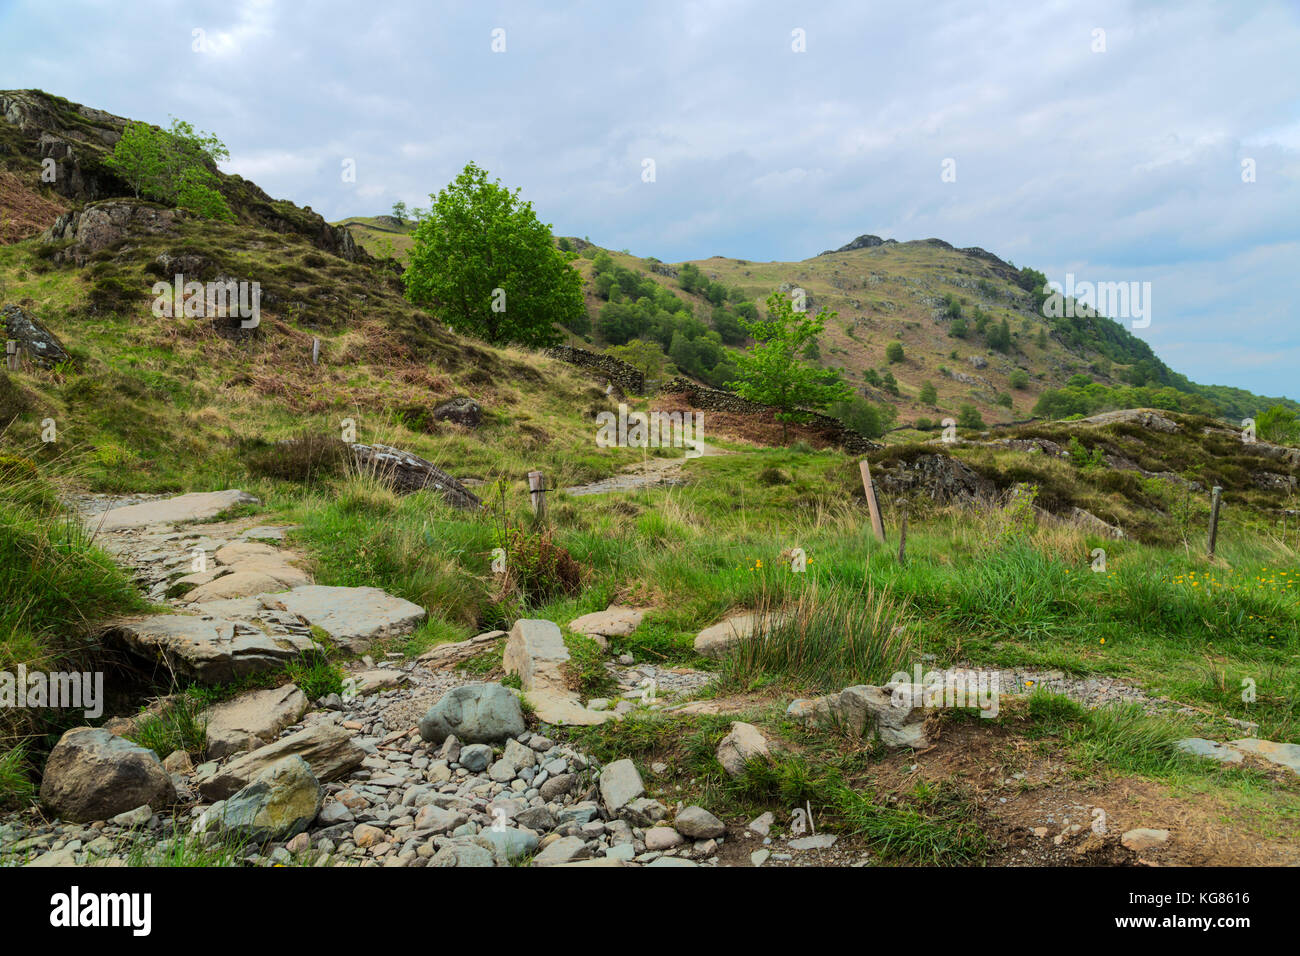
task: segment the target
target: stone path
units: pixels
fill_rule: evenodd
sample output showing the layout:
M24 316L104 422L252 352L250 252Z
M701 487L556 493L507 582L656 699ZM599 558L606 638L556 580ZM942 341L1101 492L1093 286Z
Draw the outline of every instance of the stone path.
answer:
M427 615L423 608L374 588L323 587L312 583L297 554L275 546L291 528L266 525L251 517L220 521L219 516L235 506L253 504L258 500L238 489L173 497L81 498L69 502L82 512L87 526L97 531L97 543L129 569L151 603L172 605L178 613L140 617L111 623L103 635L148 660L161 660L180 677L213 683L276 667L304 652L320 649L317 638L322 635L349 652L362 652L376 639L411 632Z

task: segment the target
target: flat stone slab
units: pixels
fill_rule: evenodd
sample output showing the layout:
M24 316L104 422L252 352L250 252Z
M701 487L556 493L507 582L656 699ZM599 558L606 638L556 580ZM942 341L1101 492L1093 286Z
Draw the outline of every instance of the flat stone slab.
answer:
M1262 740L1258 738L1245 738L1229 742L1227 746L1243 751L1256 754L1271 762L1288 768L1300 775L1300 745Z
M87 522L93 527L108 531L141 528L163 524L176 524L205 520L213 518L238 505L260 503L256 497L236 489L222 491L193 493L170 498L111 509L98 516L91 517Z
M837 841L837 834L817 834L788 841L788 846L792 849L800 850L823 849L832 847Z
M105 629L104 639L119 641L135 654L164 664L180 674L205 683L217 683L280 666L316 645L310 641L284 636L273 637L241 623L214 617L177 614L155 616L118 622Z
M298 687L291 683L277 688L254 691L215 705L204 712L209 759L219 759L239 751L253 750L274 740L281 731L295 723L308 709L309 703Z
M1203 738L1196 737L1181 740L1176 743L1177 749L1191 754L1221 761L1227 763L1241 763L1244 758L1240 751L1228 746Z
M324 630L334 642L350 652L362 652L375 639L407 634L428 617L425 609L409 601L390 595L378 588L307 585L270 597L263 598L263 605L279 607L306 620L311 624Z

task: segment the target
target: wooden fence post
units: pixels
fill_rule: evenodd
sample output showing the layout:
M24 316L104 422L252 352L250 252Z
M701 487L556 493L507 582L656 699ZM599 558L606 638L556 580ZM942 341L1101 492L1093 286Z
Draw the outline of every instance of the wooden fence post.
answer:
M318 365L319 361L320 345L320 341L317 337L313 339L312 356L312 365Z
M860 470L875 537L882 544L886 542L885 532L879 506L870 474L868 459L861 459L860 464Z
M533 471L528 474L531 505L536 516L540 519L544 519L546 512L545 489L543 472Z
M1212 499L1208 547L1208 555L1212 558L1215 554L1222 487L1217 485L1212 488Z
M900 532L900 541L898 555L898 560L900 565L906 562L906 539L908 523L908 513L907 502L901 503L902 513Z
M19 354L17 350L17 342L9 339L6 343L6 366L9 371L16 372L19 370Z

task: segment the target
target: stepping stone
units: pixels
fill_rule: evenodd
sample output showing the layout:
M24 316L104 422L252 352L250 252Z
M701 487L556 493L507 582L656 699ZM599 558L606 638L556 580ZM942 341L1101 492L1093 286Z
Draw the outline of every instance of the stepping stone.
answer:
M606 610L586 614L572 621L568 626L571 632L588 636L621 637L629 635L639 627L646 613L645 610L615 605L610 605Z
M186 494L181 496L111 509L98 516L86 519L91 526L106 531L143 528L155 525L184 523L211 519L238 505L259 503L259 499L240 490L232 489L222 491Z
M409 633L428 616L422 607L373 587L336 587L317 585L306 585L272 597L263 598L263 607L278 608L301 617L324 630L335 643L351 653L362 653L373 640Z
M316 645L309 640L281 636L273 637L237 622L214 617L177 614L153 616L114 623L103 632L104 640L121 642L129 651L150 660L161 660L178 673L203 683L217 683L281 666Z
M589 726L602 723L617 716L614 711L596 711L583 706L577 694L569 690L563 669L570 656L558 626L550 621L538 619L519 619L510 631L503 656L503 665L507 674L519 674L522 692L540 719L548 724Z
M184 603L198 603L255 596L287 590L291 587L303 584L305 576L300 573L296 575L286 574L288 581L283 580L278 576L259 570L236 570L231 573L222 575L209 582L201 584L185 594ZM285 570L291 573L295 570L286 566Z
M284 541L285 532L296 528L298 526L257 526L244 531L241 537L248 540L263 541Z

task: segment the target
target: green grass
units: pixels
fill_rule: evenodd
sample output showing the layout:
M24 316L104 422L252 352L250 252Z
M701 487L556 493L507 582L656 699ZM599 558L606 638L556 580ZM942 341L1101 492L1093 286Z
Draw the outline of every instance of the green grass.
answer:
M141 746L154 751L161 760L178 750L201 756L206 750L206 720L201 713L208 702L197 694L182 693L175 696L170 705L159 714L139 718L135 730L127 737Z

